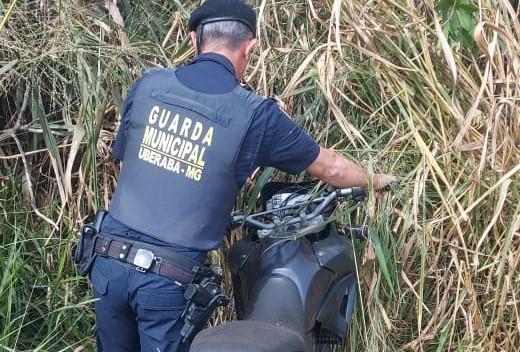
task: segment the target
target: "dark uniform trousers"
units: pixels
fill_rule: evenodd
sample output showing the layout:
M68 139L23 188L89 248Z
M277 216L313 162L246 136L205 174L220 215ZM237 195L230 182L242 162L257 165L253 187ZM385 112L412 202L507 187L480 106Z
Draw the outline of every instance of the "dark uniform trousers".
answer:
M136 351L151 352L178 352L187 351L189 346L181 343L180 331L183 325L180 316L185 306L184 289L176 284L171 280L153 273L141 273L129 265L121 263L116 260L97 256L90 275L94 293L96 300L94 304L96 316L96 336L99 351L118 352L132 352Z

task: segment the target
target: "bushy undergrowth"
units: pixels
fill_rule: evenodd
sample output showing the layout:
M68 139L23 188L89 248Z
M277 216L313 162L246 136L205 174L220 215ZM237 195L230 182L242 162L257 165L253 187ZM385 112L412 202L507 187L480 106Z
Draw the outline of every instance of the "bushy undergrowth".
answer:
M246 76L248 84L265 96L277 96L296 120L321 144L333 148L375 170L399 175L404 188L381 203L369 202L359 219L371 218L371 241L358 251L360 288L355 320L345 349L351 351L443 350L474 351L515 351L520 344L520 284L519 280L520 190L517 180L520 167L520 29L518 12L508 0L454 1L265 0L256 2L259 15L259 45ZM193 56L186 27L188 14L197 2L151 1L9 0L0 5L0 350L93 350L92 307L86 281L76 276L68 255L68 247L82 221L98 207L107 207L119 168L110 157L110 146L119 122L121 104L131 83L149 66L177 66ZM256 182L267 178L269 172L260 170L248 183L238 204L255 204ZM228 319L231 312L223 312L216 319ZM339 210L339 218L348 216ZM286 177L276 172L274 178Z

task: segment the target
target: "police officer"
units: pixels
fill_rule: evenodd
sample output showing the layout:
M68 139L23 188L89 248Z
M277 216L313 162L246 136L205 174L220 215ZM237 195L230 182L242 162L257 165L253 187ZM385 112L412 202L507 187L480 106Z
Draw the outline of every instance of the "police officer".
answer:
M185 305L182 284L189 283L190 277L185 275L193 264L202 264L208 251L219 247L238 192L254 169L260 166L271 166L294 175L306 170L309 174L338 187L367 186L367 172L331 150L320 147L281 110L274 100L266 99L241 87L240 83L256 41L256 14L250 6L239 0L208 0L192 13L189 22L192 41L199 55L188 64L177 69L153 69L144 74L130 91L124 105L121 125L112 152L122 163L118 184L101 227L101 234L110 236L96 244L97 257L90 274L95 297L97 349L104 351L182 351L188 348L181 343L179 317ZM393 179L384 175L375 175L375 188L382 188Z

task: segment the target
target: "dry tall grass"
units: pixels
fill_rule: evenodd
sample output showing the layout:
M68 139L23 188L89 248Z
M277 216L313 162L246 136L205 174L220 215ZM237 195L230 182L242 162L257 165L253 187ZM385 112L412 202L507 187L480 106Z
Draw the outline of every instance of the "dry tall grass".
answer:
M259 46L247 76L248 83L262 94L278 96L299 123L322 144L334 148L376 170L399 175L405 184L402 191L378 205L371 202L366 208L372 224L371 242L359 251L360 293L355 321L346 350L359 351L422 350L426 351L520 351L520 282L517 274L520 258L520 189L518 182L520 163L520 26L518 11L506 0L475 0L476 12L468 17L454 10L445 15L435 9L441 2L405 0L371 1L346 0L300 1L263 0L256 3L259 15ZM0 350L47 350L92 349L91 313L85 281L74 276L66 250L75 230L94 209L107 206L118 168L110 157L110 145L119 120L122 101L128 87L148 65L176 66L192 56L185 22L196 2L123 1L63 1L10 0L0 3L0 227ZM458 32L446 26L455 15L474 29L472 46L457 43ZM245 192L240 204L254 204L255 184L270 177L270 170L256 173Z

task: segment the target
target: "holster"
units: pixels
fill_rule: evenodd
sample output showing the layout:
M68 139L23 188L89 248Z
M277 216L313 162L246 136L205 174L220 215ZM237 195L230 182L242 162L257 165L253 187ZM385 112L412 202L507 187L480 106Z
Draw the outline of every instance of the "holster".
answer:
M97 212L93 221L82 226L80 233L80 238L72 249L72 254L74 262L81 276L87 276L90 272L95 259L97 255L95 251L95 244L97 237L100 232L101 225L104 218L107 213L104 209Z
M221 292L220 285L222 278L221 274L209 270L199 273L191 284L187 285L184 294L186 301L186 306L180 318L184 321L181 333L183 343L191 342L196 334L205 327L213 313L219 306L226 306L231 301L225 294Z

